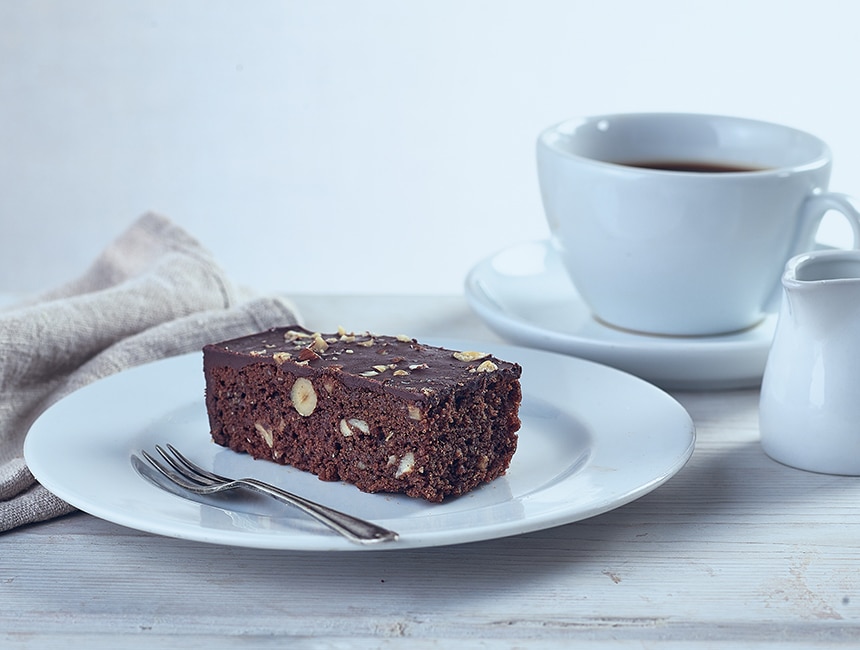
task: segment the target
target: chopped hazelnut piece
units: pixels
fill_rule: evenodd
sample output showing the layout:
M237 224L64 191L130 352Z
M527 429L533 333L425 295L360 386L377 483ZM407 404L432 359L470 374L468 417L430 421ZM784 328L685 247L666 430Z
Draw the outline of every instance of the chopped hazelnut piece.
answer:
M486 358L490 356L489 353L480 352L474 351L463 351L461 352L454 352L453 357L461 361L467 362L474 361Z
M414 469L415 461L413 452L407 452L400 460L395 476L397 478L409 473Z
M301 339L310 338L310 334L304 332L293 330L289 330L284 333L284 339L289 342L296 341L294 340Z
M254 426L257 431L261 436L269 448L273 448L273 435L272 431L268 429L263 425L259 422L255 422Z
M323 352L330 346L323 338L320 333L313 333L313 340L310 346L310 349L317 353Z
M493 372L498 370L498 366L494 362L490 360L485 360L476 368L477 372Z
M308 361L318 359L321 357L312 349L310 348L304 348L299 352L298 359L301 361Z
M339 423L339 430L344 437L350 437L357 433L369 434L370 430L369 425L363 420L355 418L351 418L347 419L341 419Z
M301 415L306 417L312 414L317 405L317 396L313 385L309 379L301 377L295 381L291 390L291 400L296 411Z

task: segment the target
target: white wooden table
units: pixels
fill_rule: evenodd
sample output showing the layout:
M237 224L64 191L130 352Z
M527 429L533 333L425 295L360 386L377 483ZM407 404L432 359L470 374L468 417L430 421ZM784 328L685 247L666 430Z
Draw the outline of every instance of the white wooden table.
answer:
M756 389L714 393L674 393L694 418L698 433L697 449L687 466L664 486L635 502L590 520L520 536L457 546L392 552L330 553L279 552L215 546L164 538L130 530L81 513L0 535L0 648L228 648L253 647L346 648L383 647L425 648L548 647L638 648L785 647L860 647L860 479L817 475L786 468L766 458L758 445ZM460 298L301 297L296 300L309 327L404 332L414 335L495 339Z

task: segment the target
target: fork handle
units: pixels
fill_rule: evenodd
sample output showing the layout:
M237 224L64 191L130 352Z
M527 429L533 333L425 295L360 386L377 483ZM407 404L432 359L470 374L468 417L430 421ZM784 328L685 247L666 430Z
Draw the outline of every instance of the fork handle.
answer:
M364 544L369 544L399 539L398 533L372 523L308 500L261 481L251 478L237 479L236 482L295 507L353 541Z

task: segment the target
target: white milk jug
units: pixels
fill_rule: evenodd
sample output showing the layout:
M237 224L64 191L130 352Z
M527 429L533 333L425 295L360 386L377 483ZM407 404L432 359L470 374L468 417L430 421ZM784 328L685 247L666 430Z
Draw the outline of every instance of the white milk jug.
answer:
M860 475L860 250L827 250L798 255L788 262L782 280L784 294L774 339L768 358L762 382L759 417L762 448L770 457L789 466L829 474Z

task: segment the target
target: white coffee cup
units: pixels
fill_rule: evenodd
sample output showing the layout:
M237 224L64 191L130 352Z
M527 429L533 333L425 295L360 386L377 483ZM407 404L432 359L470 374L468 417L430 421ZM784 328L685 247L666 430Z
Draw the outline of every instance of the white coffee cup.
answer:
M827 191L831 167L831 151L823 141L808 133L777 124L735 117L672 113L643 113L597 116L569 120L546 129L537 138L537 163L541 195L553 242L575 286L598 320L615 327L651 334L699 336L736 332L754 326L779 304L781 270L790 257L813 248L815 235L824 214L833 209L845 215L853 228L855 247L860 246L860 213L849 196Z

